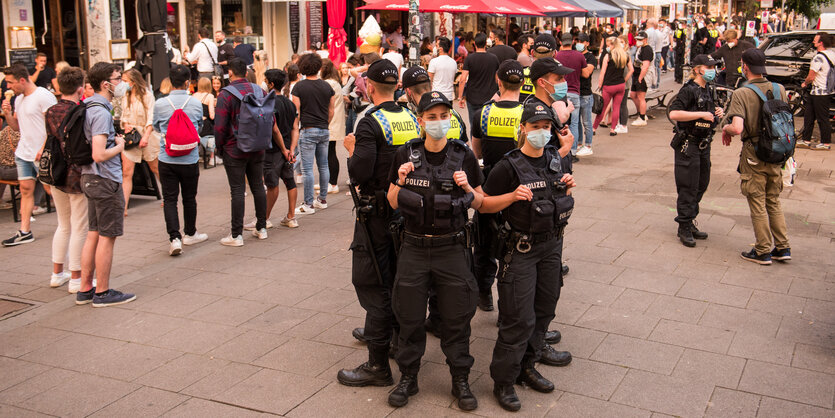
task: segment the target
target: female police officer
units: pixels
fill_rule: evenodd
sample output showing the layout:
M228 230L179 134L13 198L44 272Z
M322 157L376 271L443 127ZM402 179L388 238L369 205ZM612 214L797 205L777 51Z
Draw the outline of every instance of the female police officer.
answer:
M425 348L426 336L424 325L429 289L436 291L439 306L441 343L452 377L452 392L462 410L474 410L478 403L469 388L468 375L474 361L469 352L470 321L475 312L478 296L476 283L469 264L469 235L466 231L469 208L478 209L482 201L481 189L482 175L474 154L462 141L446 139L450 126L450 102L443 94L433 91L423 94L418 105L418 120L425 137L412 140L398 150L393 161L388 196L392 208L399 209L404 218L405 227L394 286L392 308L400 325L399 348L396 359L401 372L401 380L389 396L388 403L396 407L404 406L410 397L418 392L417 375Z
M699 212L699 203L708 186L710 178L710 144L718 121L723 115L723 109L715 105L712 93L708 85L716 76L715 61L707 55L699 54L691 62L692 68L689 80L681 89L670 106L670 119L676 123L676 133L671 144L675 154L674 176L677 189L677 214L675 221L679 223L678 236L683 245L690 247L696 246L695 239L706 239L708 234L698 230L693 222Z
M505 242L495 254L500 261L497 277L501 323L489 373L494 381L494 393L500 405L506 410L517 411L522 407L513 387L514 382L528 385L539 392L552 392L555 386L535 370L534 363L542 350L544 336L548 326L553 319L562 284L562 273L555 277L554 272L560 272L563 243L563 229L573 209L574 200L566 191L575 186L574 177L567 172L570 164L567 158L561 158L557 149L549 145L553 115L547 106L535 102L526 104L521 119L519 138L520 147L510 152L494 166L484 186L485 195L480 211L487 213L501 211L505 222L503 230L499 232L499 240Z

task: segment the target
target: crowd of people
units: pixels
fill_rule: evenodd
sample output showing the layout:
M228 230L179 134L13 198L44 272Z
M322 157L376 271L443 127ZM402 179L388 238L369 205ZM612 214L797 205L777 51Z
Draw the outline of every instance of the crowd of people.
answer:
M574 206L572 163L592 154L593 135L604 125L612 136L628 132L626 96L635 103L634 130L647 125L646 91L659 87L660 75L672 68L682 88L670 106L677 133L674 138L678 236L688 248L708 236L694 224L710 177L710 142L720 123L725 146L738 134L744 142L740 165L742 192L748 199L757 245L740 256L760 264L792 259L779 197L783 185L779 164L762 153L767 137L763 92L785 102L786 89L765 79L765 55L736 34L737 20L724 24L700 15L692 38L689 81L683 79L685 40L679 23L649 18L639 30L633 25L619 34L611 23L586 31L537 28L538 34L523 34L515 24L509 28L514 40L499 27L471 36L441 37L422 46L423 65L409 66L404 60L404 40L399 27L392 27L379 51L351 54L345 63L336 64L317 51L296 56L281 69L270 69L265 55L237 39L230 45L223 34L200 29L197 45L174 58L167 78L156 93L139 71L103 61L85 71L66 65L51 78L44 56L32 74L19 62L5 69L4 129L0 133L0 163L5 166L12 157L21 192L20 229L2 244L10 247L34 241L31 223L46 141L56 139L68 162L65 178L47 189L57 209L58 225L53 238L51 287L68 286L77 303L101 307L130 302L137 297L109 287L115 239L123 234L136 164L147 164L162 186L164 220L172 257L209 238L197 228L200 154L223 163L230 191L230 233L219 242L232 247L244 246L243 230L260 240L267 239L281 182L288 192L288 208L278 225L295 229L299 218L328 208L328 194L339 193L339 154L347 151L348 186L357 214L352 245L352 282L366 314L364 327L354 329L354 337L368 344L368 362L338 372L338 381L347 386L394 385L388 358L394 357L402 375L387 401L399 408L418 392L418 375L428 331L438 335L450 369L453 395L463 411L478 408L467 379L474 360L469 352L470 321L477 309L494 310L492 283L498 286L498 335L490 368L496 402L511 412L522 408L513 384L523 384L542 392L552 392L555 386L536 370L535 363L565 367L572 354L551 347L562 339L558 330L549 330L568 267L562 263L563 237ZM816 55L808 79L813 96L831 97L832 38L823 32L815 37ZM717 57L725 60L725 82L749 81L733 95L726 113L706 86L717 79ZM245 224L246 183L254 202L255 219ZM819 97L813 115L822 123L823 99ZM822 144L828 144L830 131L821 124ZM297 206L297 183L303 185L301 204ZM596 92L602 105L594 112ZM183 205L182 229L178 208Z

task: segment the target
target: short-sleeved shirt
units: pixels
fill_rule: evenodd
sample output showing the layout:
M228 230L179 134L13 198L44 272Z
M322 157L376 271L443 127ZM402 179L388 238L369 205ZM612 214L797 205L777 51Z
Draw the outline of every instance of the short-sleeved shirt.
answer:
M535 61L533 57L531 55L527 54L521 54L521 53L517 55L517 61L524 67L529 67Z
M295 104L289 99L282 95L276 95L274 114L277 126L282 136L285 147L289 150L292 144L292 130L297 112ZM265 151L269 153L280 152L280 147L274 146L270 149Z
M587 96L592 94L592 82L591 78L592 76L590 73L589 77L580 77L580 96ZM585 51L584 56L586 61L586 65L592 65L593 67L597 67L598 63L594 53L590 51Z
M169 164L195 164L199 161L198 147L196 147L187 155L174 157L167 154L165 150L166 136L168 126L175 109L182 109L189 119L194 125L196 131L199 132L203 121L203 106L198 99L190 96L186 90L172 90L169 95L156 100L153 107L153 116L152 123L154 130L160 134L160 145L162 149L158 157L160 161Z
M570 50L559 50L556 55L556 60L560 62L563 66L573 69L574 71L565 75L565 79L568 85L568 92L580 95L580 83L581 71L586 67L587 63L583 54L576 50L572 49Z
M35 161L38 152L43 146L47 136L44 114L49 108L57 103L56 96L44 88L38 87L34 92L27 96L21 94L16 98L14 107L20 131L21 139L16 150L15 155L19 158L26 161Z
M738 116L744 119L744 127L742 135L743 140L759 135L760 125L760 115L762 108L762 102L758 95L752 89L743 87L734 90L727 113L727 122L731 123L734 117ZM772 90L772 83L764 78L759 78L754 80L749 80L749 84L756 85L768 98L768 92ZM787 96L785 87L780 86L782 100L787 101Z
M428 67L428 72L433 76L432 89L438 91L444 94L450 100L454 100L454 83L457 70L457 64L454 59L446 55L440 55L431 60Z
M85 103L99 103L105 107L94 105L87 108L84 126L84 130L88 143L92 144L92 138L96 135L107 135L106 150L116 146L115 137L115 131L112 114L112 104L102 96L97 93L83 102ZM122 183L122 171L121 154L118 154L110 159L102 162L94 162L88 165L82 166L82 174L90 174L99 176L114 181L118 183Z
M53 87L52 80L56 78L56 73L54 69L46 65L45 67L39 74L34 84L39 87L44 87L42 88L48 89ZM34 76L35 70L29 72Z
M240 44L234 47L234 52L235 56L239 58L247 65L252 65L254 61L254 55L255 49L252 45L248 44Z
M812 95L820 96L832 94L832 91L827 90L827 82L828 74L831 68L830 62L835 63L835 52L827 49L827 50L817 53L813 58L810 65L810 70L816 72L816 76L813 82L811 92Z
M292 95L298 97L300 106L299 112L300 118L300 128L314 128L329 129L328 112L332 96L335 94L332 87L326 82L320 79L311 80L306 79L299 81L293 88Z
M488 49L487 52L496 56L500 63L506 60L517 60L517 53L515 49L507 45L497 45Z
M78 104L70 100L60 99L56 104L49 108L45 114L45 121L48 135L60 138L59 131L60 127L67 114ZM80 184L81 174L81 168L73 164L69 164L67 172L67 176L63 186L55 186L65 193L76 194L82 193ZM61 149L65 150L65 141L59 141Z
M468 55L463 64L463 71L469 71L464 93L468 103L475 105L480 106L489 101L498 90L498 86L495 79L495 75L499 66L499 60L495 55L485 52L475 52Z
M496 164L483 185L483 191L490 196L497 196L512 192L521 184L515 170L511 165L507 158L504 158ZM532 157L522 154L527 161L534 167L540 169L546 168L547 161L545 153L539 157ZM560 160L563 173L571 173L570 158L561 158Z

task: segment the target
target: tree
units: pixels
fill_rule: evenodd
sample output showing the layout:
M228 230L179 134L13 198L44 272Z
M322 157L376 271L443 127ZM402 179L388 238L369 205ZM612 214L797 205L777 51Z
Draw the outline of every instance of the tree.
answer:
M810 20L817 18L820 14L820 9L831 4L833 0L785 0L784 12L789 12L793 11L799 14L807 16ZM777 5L777 1L775 1L775 6Z

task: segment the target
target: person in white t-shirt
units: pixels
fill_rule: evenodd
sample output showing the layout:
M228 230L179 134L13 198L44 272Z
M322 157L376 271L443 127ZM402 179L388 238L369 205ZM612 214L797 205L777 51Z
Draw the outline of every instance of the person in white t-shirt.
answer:
M825 32L820 32L814 36L813 44L817 51L816 55L812 58L808 75L801 85L804 89L811 86L811 90L808 101L804 104L804 124L802 134L802 140L798 141L797 146L803 148L810 148L816 150L829 150L831 146L831 127L829 115L830 103L834 92L833 86L829 86L827 81L830 70L835 63L835 53L830 49L833 44L833 37ZM817 121L820 129L820 143L812 143L811 138L815 121Z
M437 46L438 56L432 59L429 64L428 71L432 85L432 90L442 92L450 101L454 100L454 82L458 67L454 59L448 55L451 45L451 41L445 37L441 37L436 42Z
M18 95L15 100L14 113L9 100L5 100L2 105L3 115L11 128L20 132L20 140L15 152L15 161L17 168L21 194L20 205L20 212L21 216L20 229L10 238L1 242L5 246L13 246L34 241L34 237L30 229L30 220L34 206L34 193L38 171L38 161L47 136L44 114L48 108L57 103L55 95L42 87L38 87L30 81L28 69L22 63L16 63L4 70L5 78L8 88Z
M197 65L197 70L199 73L199 77L205 77L210 79L214 75L214 66L217 62L218 50L217 46L210 38L211 34L210 30L204 27L199 29L198 33L200 40L194 46L190 52L186 54L186 60Z
M398 73L400 73L404 63L404 59L401 53L396 49L389 47L385 47L386 53L382 54L382 58L391 61L398 69Z

